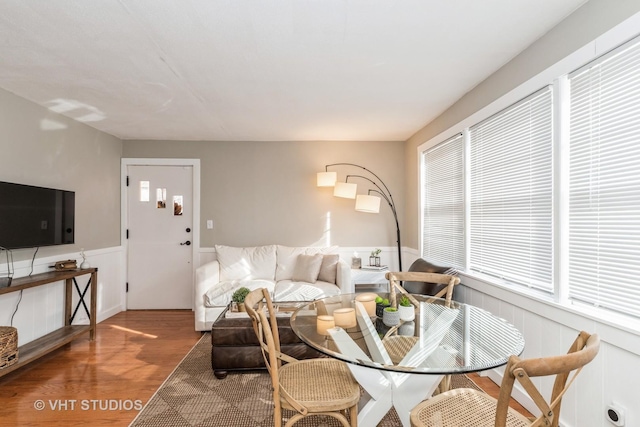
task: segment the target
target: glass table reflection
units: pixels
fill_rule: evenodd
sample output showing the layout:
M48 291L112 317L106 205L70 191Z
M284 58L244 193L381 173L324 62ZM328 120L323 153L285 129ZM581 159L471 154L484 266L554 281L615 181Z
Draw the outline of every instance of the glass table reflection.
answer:
M412 321L402 321L396 326L385 325L380 317L375 316L375 305L363 294L344 294L315 301L300 307L291 317L291 327L303 342L331 357L347 362L352 373L368 394L368 401L362 402L358 419L359 425L376 425L393 405L396 409L403 425L409 426L409 411L421 401L431 395L444 375L482 371L506 364L510 355L520 355L524 348L524 337L513 325L481 308L453 301L447 304L445 300L412 294L414 317ZM380 294L384 299L390 295Z

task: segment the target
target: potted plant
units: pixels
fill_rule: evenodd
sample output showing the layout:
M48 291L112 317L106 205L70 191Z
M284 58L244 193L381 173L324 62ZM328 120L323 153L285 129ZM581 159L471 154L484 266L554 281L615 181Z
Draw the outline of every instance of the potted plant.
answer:
M396 308L392 307L385 307L383 311L383 322L385 325L390 327L398 325L400 323L400 319L399 312Z
M237 304L238 310L239 311L246 311L244 306L244 302L246 297L250 292L250 290L246 287L241 287L234 292L232 296L232 301Z
M410 321L414 320L415 316L415 310L410 300L406 295L402 295L399 301L399 307L398 307L400 319L404 321Z
M390 306L390 302L387 298L383 299L383 298L379 296L375 298L376 306L376 315L379 319L383 317L383 311L385 307L389 307Z
M371 252L369 261L369 265L372 266L380 266L380 259L379 254L381 253L381 249L377 248Z

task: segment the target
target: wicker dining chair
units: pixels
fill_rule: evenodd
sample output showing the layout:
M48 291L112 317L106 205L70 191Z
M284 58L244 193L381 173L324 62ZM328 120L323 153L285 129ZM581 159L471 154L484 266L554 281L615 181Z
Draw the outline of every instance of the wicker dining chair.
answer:
M297 360L281 352L275 311L267 289L263 288L250 292L245 299L245 308L252 320L254 330L261 346L266 366L270 374L273 386L274 414L274 427L282 427L283 409L294 411L294 415L286 422L285 427L290 426L306 416L321 415L334 417L345 427L357 427L357 407L360 396L360 387L344 362L328 358Z
M422 282L447 285L431 297L435 298L445 298L445 307L450 307L454 287L460 283L460 278L454 275L425 272L389 272L384 276L389 280L390 300L392 307L397 307L396 303L397 299L396 292L408 297L414 306L419 306L419 302L400 284L405 281ZM403 356L417 341L417 337L396 335L394 334L397 328L392 328L383 339L383 343L394 363L399 363ZM435 395L449 390L451 385L451 375L446 375L436 389Z
M448 285L433 295L429 295L435 298L444 298L446 302L446 306L449 306L452 298L454 286L458 285L460 281L459 277L454 275L446 274L422 272L388 272L385 276L390 283L389 292L390 290L390 301L392 306L396 307L396 293L400 293L407 296L415 306L419 304L407 291L400 283L404 281L433 283L437 284Z
M505 370L498 399L493 398L486 394L472 389L455 389L431 398L421 403L411 411L410 419L412 427L451 427L455 426L494 427L534 427L541 426L558 427L562 397L585 365L591 362L598 353L600 342L598 335L581 331L566 355L522 360L516 356L511 356ZM529 395L542 413L534 419L530 419L509 407L511 393L516 379ZM531 377L556 375L550 399L548 402L533 383Z

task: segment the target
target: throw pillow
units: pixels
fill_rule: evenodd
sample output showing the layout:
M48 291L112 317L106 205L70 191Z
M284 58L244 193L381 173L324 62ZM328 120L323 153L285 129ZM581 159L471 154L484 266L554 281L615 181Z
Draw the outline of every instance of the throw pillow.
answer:
M339 255L335 254L331 254L329 255L324 255L321 266L318 276L318 280L326 282L336 284L337 269L337 265L339 260Z
M315 283L317 281L320 270L322 264L323 254L307 255L302 254L298 255L296 265L291 280L311 283Z

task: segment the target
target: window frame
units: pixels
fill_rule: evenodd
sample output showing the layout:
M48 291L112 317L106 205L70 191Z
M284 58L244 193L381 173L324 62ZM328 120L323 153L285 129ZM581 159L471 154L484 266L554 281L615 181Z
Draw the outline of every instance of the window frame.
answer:
M476 289L479 285L484 292L502 294L506 291L514 299L518 295L545 304L550 304L564 310L628 331L640 336L640 320L595 307L584 307L571 303L568 298L568 290L559 284L566 282L567 272L561 260L566 258L567 248L565 236L567 231L566 225L568 213L563 192L555 190L566 184L567 176L565 168L568 157L568 126L565 119L568 117L567 76L576 70L620 47L632 39L640 36L637 30L640 20L640 14L637 14L609 32L531 78L493 102L417 147L418 160L420 173L418 181L421 196L424 187L422 171L422 153L439 144L455 133L467 134L470 127L529 95L544 85L552 85L554 101L553 128L555 143L553 147L554 158L553 163L554 192L553 199L554 223L554 252L553 295L522 287L516 287L502 280L460 269L460 275ZM422 222L423 198L421 198L418 207L420 222L420 252L423 246L422 237L424 230ZM465 245L468 251L469 238L465 237ZM469 200L467 188L465 198Z

